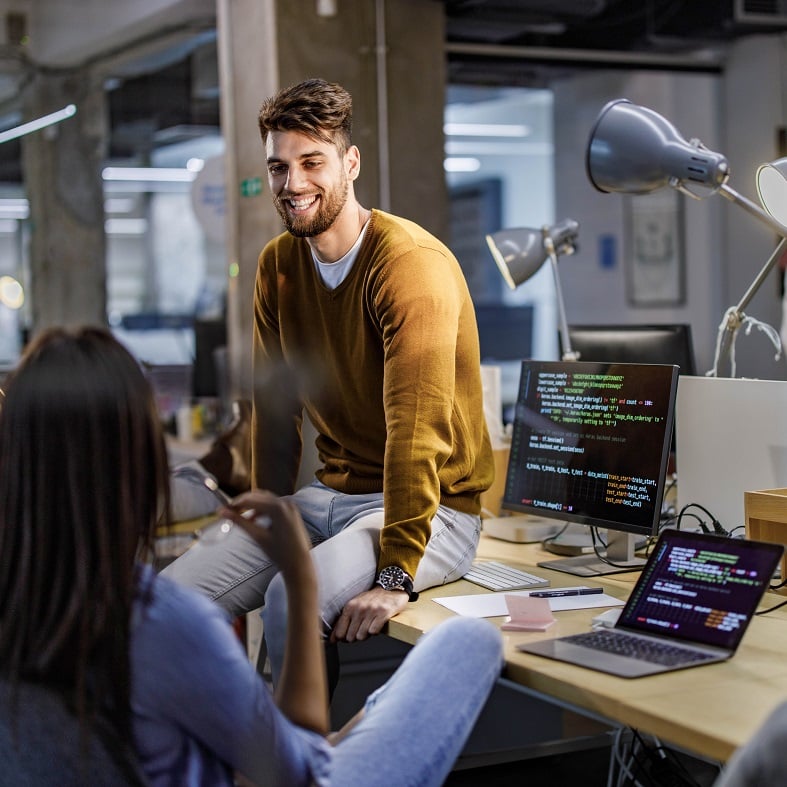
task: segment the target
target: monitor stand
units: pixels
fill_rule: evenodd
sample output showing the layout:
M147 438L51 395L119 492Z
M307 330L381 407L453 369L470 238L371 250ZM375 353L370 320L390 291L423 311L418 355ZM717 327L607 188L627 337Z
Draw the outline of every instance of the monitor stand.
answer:
M546 550L555 554L565 556L576 556L590 554L594 554L594 544L592 530L590 526L576 524L560 520L558 530L555 535L545 540L543 545Z
M607 549L599 551L612 563L606 562L600 559L593 549L591 536L588 528L588 537L590 541L590 551L586 554L576 554L571 557L565 557L557 560L539 561L538 566L578 576L599 576L642 569L645 563L645 559L636 557L634 552L642 538L636 535L612 530L607 530ZM545 548L556 551L547 544Z

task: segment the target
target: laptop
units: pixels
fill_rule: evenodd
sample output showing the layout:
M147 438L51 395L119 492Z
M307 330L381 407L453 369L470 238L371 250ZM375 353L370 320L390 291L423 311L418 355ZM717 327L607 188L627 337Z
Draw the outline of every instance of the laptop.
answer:
M519 645L518 650L551 658L627 678L634 678L723 661L734 654L774 573L783 551L782 545L665 528L661 534L615 625L609 628Z

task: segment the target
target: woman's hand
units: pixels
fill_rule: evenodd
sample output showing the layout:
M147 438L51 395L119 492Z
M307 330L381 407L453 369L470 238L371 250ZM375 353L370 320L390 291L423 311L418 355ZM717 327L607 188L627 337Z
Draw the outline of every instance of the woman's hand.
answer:
M311 571L311 561L309 557L310 544L299 512L296 506L287 499L279 497L271 492L260 490L252 490L233 499L230 505L219 513L245 531L266 553L278 566L285 579L296 579L302 576L305 568Z
M275 693L276 702L283 713L294 723L324 735L329 731L329 720L324 652L321 636L317 581L310 554L310 543L298 509L286 498L281 498L268 491L253 490L234 499L222 514L246 532L278 566L284 581L288 599L288 621L284 660Z

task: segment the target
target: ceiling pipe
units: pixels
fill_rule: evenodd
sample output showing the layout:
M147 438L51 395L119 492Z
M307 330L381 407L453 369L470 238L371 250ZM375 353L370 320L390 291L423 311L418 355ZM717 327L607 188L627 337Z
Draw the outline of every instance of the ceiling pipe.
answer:
M711 72L716 73L722 70L724 62L723 55L704 50L695 54L682 55L656 54L637 52L594 50L590 49L573 49L545 47L514 46L491 44L465 43L456 43L448 42L445 46L445 52L449 55L459 55L539 61L574 62L585 65L631 66Z
M375 49L376 57L377 97L379 184L379 206L383 211L391 212L390 155L389 121L388 110L387 46L385 20L385 0L376 0L375 8L376 36Z

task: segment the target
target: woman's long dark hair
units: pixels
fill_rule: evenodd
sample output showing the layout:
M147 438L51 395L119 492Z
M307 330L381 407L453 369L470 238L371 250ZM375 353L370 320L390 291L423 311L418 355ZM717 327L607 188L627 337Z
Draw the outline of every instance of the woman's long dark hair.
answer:
M101 713L127 741L130 730L130 692L129 637L132 603L137 591L137 558L150 554L154 530L162 512L169 509L167 458L151 389L134 357L103 328L82 327L74 329L49 329L32 342L9 378L0 401L0 675L11 682L26 681L45 683L69 697L83 722Z

